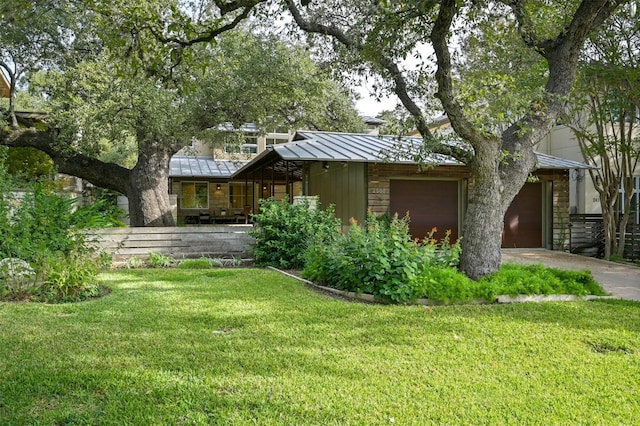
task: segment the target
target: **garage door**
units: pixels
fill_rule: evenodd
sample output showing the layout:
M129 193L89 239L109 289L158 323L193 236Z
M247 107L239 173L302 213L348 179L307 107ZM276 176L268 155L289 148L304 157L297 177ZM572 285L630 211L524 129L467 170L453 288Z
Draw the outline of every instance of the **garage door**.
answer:
M435 227L439 230L434 236L440 240L445 234L445 230L451 230L451 242L458 238L458 222L459 198L458 194L459 182L448 180L390 180L390 214L398 213L401 218L408 212L411 219L410 226L410 234L416 238L423 238Z
M543 224L543 211L542 206L543 196L542 183L526 183L514 200L505 215L505 219L502 246L506 248L538 248L542 247Z

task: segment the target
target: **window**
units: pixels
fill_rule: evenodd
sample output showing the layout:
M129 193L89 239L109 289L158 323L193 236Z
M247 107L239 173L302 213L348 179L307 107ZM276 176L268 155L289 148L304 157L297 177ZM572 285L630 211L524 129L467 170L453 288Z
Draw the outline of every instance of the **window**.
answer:
M239 183L229 182L229 207L236 209L241 209L245 206L253 204L253 199L252 188L247 187L245 183Z
M640 224L640 176L634 176L634 184L633 195L631 199L630 207L631 213L631 221L637 223L635 224ZM619 209L621 213L625 211L626 207L624 197L624 192L622 188L620 188Z
M208 209L209 205L209 191L207 182L182 182L181 195L181 208L186 209Z
M242 147L242 152L245 153L252 154L256 154L257 152L258 146L257 139L257 135L253 134L249 134L251 135L246 135L244 139L244 143Z
M289 141L288 138L283 138L269 137L267 138L266 139L266 145L273 145L278 144L285 143Z
M256 154L258 149L257 134L253 133L246 133L239 142L237 138L229 137L225 138L225 152L232 154L238 154L242 153L247 154Z

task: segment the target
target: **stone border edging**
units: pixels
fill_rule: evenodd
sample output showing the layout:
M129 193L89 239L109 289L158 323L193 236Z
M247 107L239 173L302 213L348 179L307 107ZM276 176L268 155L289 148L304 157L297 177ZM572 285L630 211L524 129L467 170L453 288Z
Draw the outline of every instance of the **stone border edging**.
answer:
M434 306L442 306L458 304L506 304L515 303L538 302L577 301L584 301L606 299L617 299L613 296L599 296L591 295L581 296L563 294L559 295L520 295L516 296L504 295L498 296L492 301L482 299L478 299L463 303L445 303L422 298L412 302L405 302L409 305ZM389 304L391 303L376 299L374 295L361 293L349 292L329 287L318 285L310 281L274 267L270 266L266 268L279 272L284 275L295 279L304 283L309 286L319 290L337 295L344 298L368 303Z

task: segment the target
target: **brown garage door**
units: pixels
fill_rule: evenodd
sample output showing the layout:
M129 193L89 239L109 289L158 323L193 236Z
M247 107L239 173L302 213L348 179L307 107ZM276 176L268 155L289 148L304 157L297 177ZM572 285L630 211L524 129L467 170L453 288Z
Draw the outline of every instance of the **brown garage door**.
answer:
M538 248L542 247L543 222L542 199L542 183L526 183L514 200L505 215L503 238L502 246L506 248Z
M401 218L408 212L410 217L410 234L416 238L424 238L435 226L438 230L434 238L441 239L445 234L446 230L451 230L451 241L455 241L458 237L458 181L426 180L390 180L390 214L398 213Z

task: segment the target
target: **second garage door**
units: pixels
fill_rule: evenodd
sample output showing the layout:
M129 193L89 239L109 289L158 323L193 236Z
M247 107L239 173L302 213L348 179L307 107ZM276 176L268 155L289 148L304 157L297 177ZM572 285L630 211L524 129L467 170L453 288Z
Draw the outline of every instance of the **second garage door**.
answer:
M543 222L543 187L541 182L536 183L526 183L513 201L505 215L503 238L502 246L506 248L538 248L542 247Z

